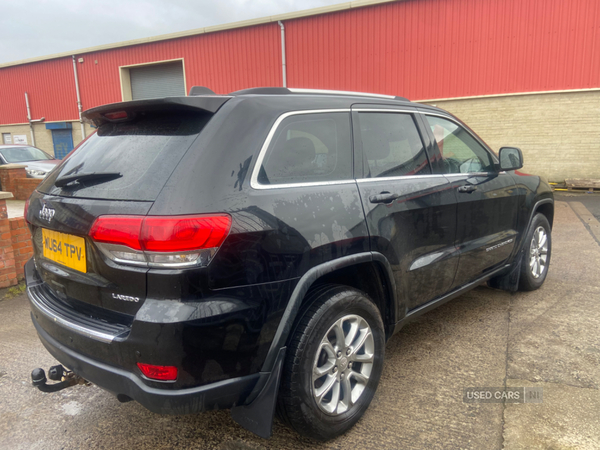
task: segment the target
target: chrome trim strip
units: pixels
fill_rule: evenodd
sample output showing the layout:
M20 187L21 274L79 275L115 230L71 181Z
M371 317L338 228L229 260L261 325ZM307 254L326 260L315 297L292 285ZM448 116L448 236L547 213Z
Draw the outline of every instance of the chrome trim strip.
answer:
M31 294L28 288L28 296L32 303L34 303L37 309L50 319L59 324L79 334L107 343L111 343L117 336L111 334L105 333L87 328L69 321L63 317L55 313L37 300L35 295Z
M139 251L123 245L94 242L97 247L107 259L120 264L139 267L152 268L158 268L175 269L195 267L205 267L201 265L201 252L210 252L210 258L206 266L210 262L218 250L218 248L212 248L175 252L161 252ZM199 254L198 258L193 261L181 263L158 263L147 260L149 255L171 255L175 254L180 255L195 254ZM144 257L144 261L138 261L119 258L110 252L112 251L125 252L139 255Z
M450 178L463 177L469 178L472 177L483 176L487 177L491 175L496 175L500 173L494 172L468 172L466 173L453 173L445 174L445 176Z
M269 132L265 141L262 146L252 172L250 183L251 188L258 190L275 189L294 187L301 187L345 184L354 183L354 180L344 180L317 182L295 183L268 185L263 185L258 182L258 174L261 167L267 150L281 122L288 117L295 115L329 113L335 113L339 112L350 113L351 109L347 108L348 109L331 109L315 110L293 111L280 115L275 122Z
M352 111L355 112L386 112L401 113L420 114L424 114L424 113L418 110L414 109L409 110L405 109L396 109L388 108L390 109L376 108L353 108Z
M320 94L343 95L348 95L366 97L370 97L390 99L395 99L397 96L390 95L349 91L327 90L310 89L296 88L288 88L288 90L294 93L305 94Z
M443 174L426 174L422 175L406 175L394 177L366 178L357 179L356 181L359 183L364 183L382 181L397 181L417 179L436 178L445 178Z
M259 188L255 185L251 185L255 189L264 190L285 188L300 187L312 187L319 186L340 185L351 184L355 182L354 180L341 180L337 181L329 181L317 182L295 183L284 184L270 185L264 185L258 184Z

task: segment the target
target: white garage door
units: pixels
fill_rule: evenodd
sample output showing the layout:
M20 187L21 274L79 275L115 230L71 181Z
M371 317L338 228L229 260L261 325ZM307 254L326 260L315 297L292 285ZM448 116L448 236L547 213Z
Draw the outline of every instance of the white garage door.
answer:
M132 100L137 100L173 96L185 96L185 88L182 62L178 61L173 63L157 64L140 67L130 68L130 75L132 95Z

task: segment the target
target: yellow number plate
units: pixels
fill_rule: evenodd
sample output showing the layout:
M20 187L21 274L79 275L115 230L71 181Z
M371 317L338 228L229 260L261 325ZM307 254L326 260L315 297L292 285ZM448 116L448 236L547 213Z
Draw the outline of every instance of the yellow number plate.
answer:
M81 272L86 272L86 264L85 241L83 238L50 230L46 229L42 229L43 243L43 256L58 263Z

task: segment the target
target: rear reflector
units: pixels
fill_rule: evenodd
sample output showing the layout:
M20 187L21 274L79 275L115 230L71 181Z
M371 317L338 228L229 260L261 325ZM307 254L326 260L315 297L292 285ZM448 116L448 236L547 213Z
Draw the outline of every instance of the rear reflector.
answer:
M173 366L162 366L139 363L136 364L145 377L152 379L163 381L173 381L177 379L178 371L177 367Z
M162 267L183 267L197 264L202 265L208 264L229 233L231 226L231 217L226 214L217 214L213 215L177 216L99 216L92 226L89 235L97 243L104 254L117 262Z

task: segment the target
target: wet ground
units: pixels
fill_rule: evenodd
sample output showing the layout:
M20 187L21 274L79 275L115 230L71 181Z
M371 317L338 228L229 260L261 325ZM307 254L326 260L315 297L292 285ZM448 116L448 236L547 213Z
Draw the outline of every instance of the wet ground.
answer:
M188 448L229 450L270 449L540 449L600 449L600 260L600 246L593 233L600 225L594 211L600 212L600 195L590 195L580 202L576 196L557 195L552 262L546 284L537 292L512 294L481 287L421 317L390 340L386 348L386 361L383 376L375 398L363 419L346 435L325 444L317 444L302 438L277 422L271 440L263 440L237 426L226 411L176 417L153 414L134 402L120 404L109 394L96 387L79 386L56 394L43 394L30 386L30 370L39 366L46 368L56 363L39 342L30 321L27 302L23 295L0 301L0 449L147 449ZM543 403L512 404L463 402L463 389L470 387L500 387L505 386L543 388Z

